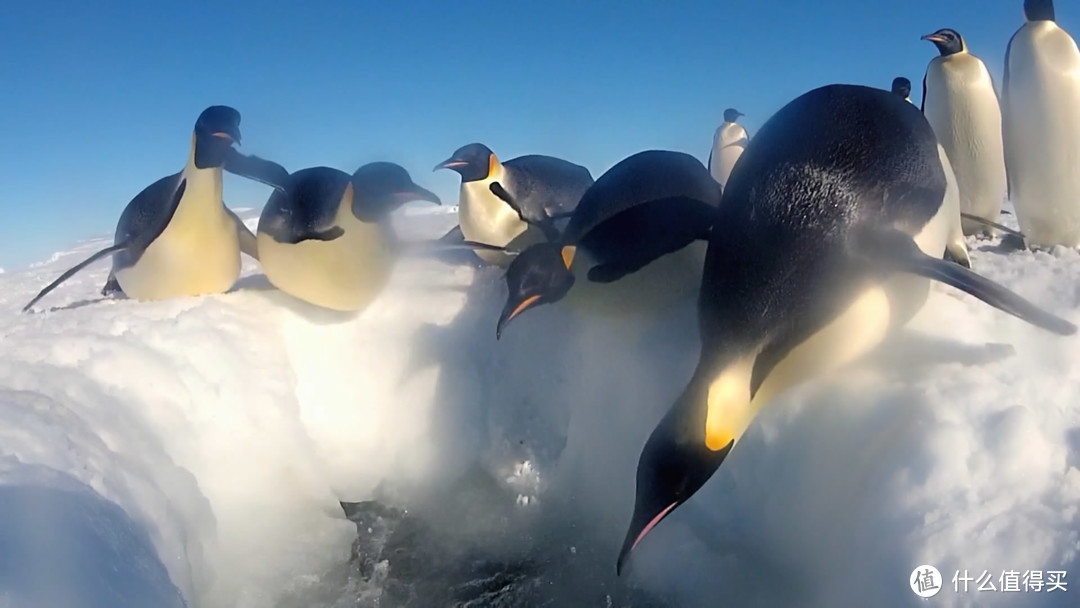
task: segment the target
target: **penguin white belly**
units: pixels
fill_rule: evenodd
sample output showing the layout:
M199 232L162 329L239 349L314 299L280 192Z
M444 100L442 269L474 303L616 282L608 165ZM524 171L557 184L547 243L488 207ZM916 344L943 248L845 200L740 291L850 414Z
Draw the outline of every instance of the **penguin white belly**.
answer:
M945 248L957 262L964 262L970 267L970 260L962 228L962 219L960 213L960 206L959 191L954 171L943 147L939 142L938 147L939 158L946 176L946 190L942 205L941 213L945 213L948 224L948 236Z
M727 368L711 382L709 392L709 420L718 427L712 431L716 436L733 438L737 441L763 406L788 389L819 376L829 373L863 356L882 342L893 329L903 326L920 310L927 300L930 288L930 279L907 273L897 273L884 283L874 284L853 295L850 303L840 315L791 350L773 369L752 399L730 399L732 387L749 387L756 352L741 362ZM947 242L952 223L950 211L944 203L937 213L913 239L926 255L939 257Z
M461 230L465 240L499 246L506 246L526 232L528 226L510 206L491 192L490 185L495 181L505 184L503 178L506 172L500 167L487 179L462 183L461 187L458 213ZM498 252L476 250L476 254L487 263L503 266L508 265L513 258Z
M158 300L183 296L195 296L225 292L232 288L239 276L241 267L239 240L235 223L226 211L222 199L222 182L219 168L216 175L201 175L201 169L188 177L184 193L169 223L159 236L147 247L133 266L117 270L115 276L124 293L130 298L138 300Z
M940 142L944 147L956 176L960 195L960 210L993 221L997 220L1007 192L1007 182L1004 157L1001 111L990 75L981 61L968 54L934 59L928 69L926 91L925 114ZM962 222L965 235L985 230L982 224Z
M389 281L394 265L393 251L380 224L362 222L350 213L340 213L336 224L344 230L342 237L329 241L309 240L294 244L279 243L265 233L257 234L258 250L262 267L269 281L280 290L302 300L321 307L341 311L358 311L367 307L382 291Z
M712 163L709 169L714 179L724 187L737 160L741 157L746 145L746 132L742 127L736 124L729 124L722 128L713 148Z
M617 318L651 316L688 298L696 297L702 278L707 242L699 240L678 251L662 256L636 272L625 276L611 283L594 283L587 279L587 268L593 265L586 252L579 250L572 267L576 279L574 285L562 302L581 314Z
M1011 198L1016 211L1019 226L1029 245L1041 246L1063 245L1073 247L1080 245L1080 108L1080 54L1075 43L1064 30L1051 22L1027 23L1014 38L1009 52L1008 115Z

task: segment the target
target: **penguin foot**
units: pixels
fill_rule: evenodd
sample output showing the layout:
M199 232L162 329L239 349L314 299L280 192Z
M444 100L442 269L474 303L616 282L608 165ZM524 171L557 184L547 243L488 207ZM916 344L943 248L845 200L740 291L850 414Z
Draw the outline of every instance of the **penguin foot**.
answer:
M101 290L101 295L107 297L116 294L124 294L117 280L114 275L110 274L109 278Z
M1007 234L1002 237L1000 244L1000 249L1004 252L1023 251L1027 248L1023 238L1011 234Z

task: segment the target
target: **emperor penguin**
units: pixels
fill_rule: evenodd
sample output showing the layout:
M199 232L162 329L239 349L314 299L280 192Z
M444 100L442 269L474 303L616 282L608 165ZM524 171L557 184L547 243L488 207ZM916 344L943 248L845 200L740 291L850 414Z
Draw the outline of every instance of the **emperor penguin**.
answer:
M1002 116L992 77L983 62L969 51L963 37L955 30L946 28L921 37L937 46L940 55L929 63L923 82L923 111L950 160L958 182L960 197L960 212L992 222L997 220L1007 193L1007 184L1002 133ZM983 232L992 233L992 229L986 224L970 220L965 217L961 224L965 235Z
M40 292L23 310L27 310L42 297L86 266L107 255L112 255L112 271L104 291L119 289L128 297L136 300L151 301L183 296L197 296L224 292L232 288L239 276L241 247L250 255L256 256L250 231L223 203L223 170L267 184L279 189L289 174L281 165L259 158L240 154L232 146L240 143L240 112L228 106L210 106L196 120L187 162L182 171L162 178L146 187L128 203L121 215L115 232L114 245L97 252L64 273Z
M999 284L939 257L949 232L942 204L947 186L934 132L917 108L885 89L850 85L830 85L805 93L782 108L763 126L733 172L710 234L698 308L701 351L693 377L648 438L638 462L634 511L615 567L620 574L630 553L663 520L694 495L719 468L760 409L789 388L858 358L882 341L888 332L907 323L925 303L932 280L943 282L1034 325L1061 335L1076 334L1076 325L1039 308Z
M285 191L273 192L260 215L256 236L261 267L272 285L294 297L324 308L340 311L359 311L369 305L387 284L394 264L396 241L390 221L392 211L413 200L442 204L433 192L415 184L405 168L393 163L377 162L364 165L351 174L328 167L307 168L291 174L285 184Z
M749 137L745 128L737 123L738 118L746 115L733 108L727 108L724 113L724 121L714 134L713 143L708 162L709 171L715 180L723 187L727 180L733 167L749 143Z
M509 296L496 326L497 340L509 322L529 308L566 299L566 305L586 313L625 317L649 314L695 294L699 286L708 235L720 203L722 189L698 159L682 152L653 150L636 153L613 166L587 190L560 234L550 223L541 226L548 240L530 246L519 254L508 267L505 276Z
M900 96L910 103L911 103L910 94L912 85L909 79L905 77L897 77L892 81L891 92Z
M1055 22L1055 10L1051 0L1025 0L1024 7L1026 22L1010 40L1005 58L1003 90L1003 110L1006 160L1008 171L1009 198L1013 203L1019 225L1028 246L1051 247L1057 245L1076 247L1080 244L1080 141L1080 53L1074 39Z
M461 180L458 210L459 226L442 238L446 242L467 241L520 250L529 244L543 240L543 235L507 204L506 198L513 197L521 207L525 218L534 222L568 217L593 180L588 168L558 158L542 155L528 155L501 162L489 147L481 143L472 143L459 148L447 159L437 165L434 170L449 169L459 173ZM475 252L485 263L500 266L507 266L514 256L495 250Z

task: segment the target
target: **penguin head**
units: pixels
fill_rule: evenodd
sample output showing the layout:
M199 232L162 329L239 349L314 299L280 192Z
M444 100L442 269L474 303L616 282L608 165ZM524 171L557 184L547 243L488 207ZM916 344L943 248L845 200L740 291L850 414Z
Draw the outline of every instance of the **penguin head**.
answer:
M373 222L386 218L389 214L407 202L419 200L441 205L441 200L432 192L414 183L406 169L394 163L386 162L373 162L365 165L356 170L351 179L354 192L352 206L353 214L362 221Z
M497 157L486 145L479 143L471 143L456 150L449 158L435 166L434 170L450 169L460 174L463 183L487 179L495 170L499 163Z
M497 340L508 323L527 309L541 304L557 302L565 296L574 283L575 277L570 270L575 252L575 246L562 246L552 243L537 243L524 250L511 262L506 271L505 278L509 293L507 301L498 321L496 334Z
M964 52L966 51L966 44L961 35L955 30L948 28L944 28L932 33L921 37L921 39L932 42L937 48L943 57Z
M909 79L904 77L898 77L893 80L891 91L896 94L905 99L909 97L912 85Z
M727 108L724 113L724 122L736 122L739 117L745 116L744 114L733 108Z
M636 477L636 493L633 514L616 565L616 573L620 575L633 551L654 528L704 486L720 466L733 446L734 441L717 451L707 447L703 429L704 425L687 425L685 416L681 416L679 404L689 404L688 394L684 394L680 401L664 418L649 437L639 459ZM697 390L692 383L687 393Z
M1052 0L1025 0L1024 5L1024 13L1026 21L1055 21L1055 11Z
M234 143L239 144L241 140L241 136L239 127L241 119L240 113L235 108L219 105L206 108L197 119L194 129L194 154L196 167L200 169L219 167L224 163L225 156Z

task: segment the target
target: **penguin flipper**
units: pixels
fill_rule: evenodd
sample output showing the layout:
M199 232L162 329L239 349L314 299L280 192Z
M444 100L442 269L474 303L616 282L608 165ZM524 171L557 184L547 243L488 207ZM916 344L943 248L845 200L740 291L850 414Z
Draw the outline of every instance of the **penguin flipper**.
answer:
M959 265L928 256L921 251L910 236L897 230L873 230L864 232L854 245L856 249L883 270L907 272L944 283L969 294L998 309L1031 324L1059 335L1074 335L1077 331L1076 325L1041 308L1001 285Z
M303 238L296 241L300 242L308 240L327 241L331 241L342 237L345 233L343 229L339 226L332 226L323 230L313 230L306 233Z
M550 217L528 217L524 210L518 203L514 197L510 195L498 181L490 183L489 190L496 196L508 204L518 215L521 220L527 224L535 226L541 230L545 237L550 242L555 242L559 240L559 232L554 225L554 220Z
M226 212L236 225L241 252L258 261L257 241L256 237L247 227L239 217L229 208L225 207Z
M1015 160L1010 153L1014 148L1010 141L1009 108L1009 99L1008 94L1010 77L1009 68L1011 49L1012 44L1016 36L1015 32L1007 45L1003 69L1003 81L1000 98L1000 111L1002 118L1002 132L1005 154L1007 197L1011 202L1011 181L1010 176L1018 170Z
M453 228L437 240L440 242L449 243L459 243L464 241L465 239L460 225Z
M961 212L960 216L964 219L991 227L1018 238L1022 239L1026 239L1025 235L1021 232L1014 230L1003 225L968 213Z
M39 292L21 311L26 312L38 301L62 283L81 270L92 263L106 256L122 250L129 246L129 242L125 241L99 251L65 272L59 277Z
M965 248L952 244L946 245L943 259L960 265L961 266L970 269L972 268L970 258Z
M224 159L223 168L227 172L268 185L282 192L286 192L286 185L290 173L283 167L277 163L254 156L245 155L229 147Z

